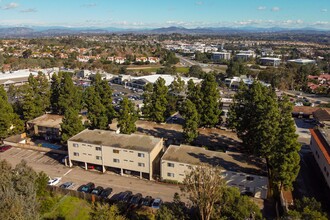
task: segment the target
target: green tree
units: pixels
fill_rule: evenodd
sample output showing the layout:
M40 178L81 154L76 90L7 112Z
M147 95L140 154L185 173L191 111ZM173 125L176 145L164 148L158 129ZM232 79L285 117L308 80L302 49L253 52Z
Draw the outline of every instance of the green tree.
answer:
M23 105L22 103L23 116L25 120L30 120L43 114L49 109L50 103L50 91L47 78L46 78L45 74L39 72L37 77L36 75L36 77L31 74L28 78L28 84L27 84L22 87Z
M209 220L213 211L214 205L220 201L223 195L226 185L224 180L221 175L221 169L216 167L204 166L196 166L192 167L190 173L187 174L183 181L183 184L180 188L181 190L187 197L189 199L193 206L197 208L199 215L201 220Z
M72 78L71 77L71 73L64 72L63 74L62 72L62 77L60 87L58 105L59 112L60 114L64 114L66 110L70 107L74 108L75 110L79 111L81 110L82 98L81 100L82 95L81 90L73 84Z
M145 117L149 118L151 116L152 106L152 101L153 85L151 83L147 83L145 86L143 96L143 103L142 112Z
M134 133L136 131L136 127L135 123L137 120L138 119L137 114L134 108L134 104L126 97L124 97L124 98L120 104L120 111L118 119L118 125L117 125L120 130L121 133L128 134Z
M62 143L66 143L68 139L85 129L84 128L81 117L78 114L77 110L71 107L70 107L65 111L64 116L61 125L61 135Z
M191 78L188 82L187 89L187 99L188 99L193 102L197 110L199 117L198 121L200 126L200 124L201 114L203 110L202 96L201 89L200 85L196 85Z
M170 88L172 93L179 94L184 91L185 85L185 83L180 76L176 76L172 83L171 82Z
M202 66L196 65L191 65L193 66L189 67L189 70L187 75L190 77L202 78L200 77L204 76L204 73L201 67Z
M62 76L62 72L60 72L59 71L58 76L55 72L52 76L51 83L51 93L50 97L51 109L53 113L59 113L59 107L58 102L59 104L60 90L61 80Z
M186 208L185 203L182 202L180 197L178 193L175 193L174 196L173 201L171 202L164 203L157 212L156 217L157 220L173 220L171 219L181 220L188 219L185 212L186 212Z
M180 112L180 113L183 117L185 120L183 127L183 131L186 142L190 143L194 141L198 136L198 132L199 116L195 105L188 99L183 103L183 106Z
M312 220L316 219L321 220L327 220L328 218L327 214L323 212L322 213L321 203L319 203L315 198L311 198L305 197L301 200L299 200L295 201L295 205L293 210L288 211L287 215L287 219L299 220L300 219Z
M214 204L214 210L211 218L215 220L226 219L244 220L247 219L263 219L262 214L258 206L247 196L242 196L238 188L234 187L227 187L222 196L219 203Z
M87 116L89 120L91 129L107 129L109 124L107 114L107 110L100 100L100 97L96 91L95 92L96 88L93 86L86 88L84 95L84 101L88 111Z
M12 107L8 101L7 95L5 90L3 86L0 86L0 139L2 140L10 135L19 133L24 131L24 126L23 122L19 119L18 115L15 114Z
M297 139L298 135L294 132L296 131L295 126L294 120L292 118L292 105L289 101L288 97L284 96L279 102L279 108L281 116L279 122L279 126L280 130L277 136L277 144L272 151L269 163L270 165L272 179L275 184L277 184L277 189L279 193L282 188L292 188L292 183L296 178L298 174L300 167L300 157L299 155L300 145Z
M246 149L251 153L257 156L261 156L267 159L274 148L272 147L277 145L277 137L279 130L279 112L276 95L271 89L264 86L259 82L254 82L250 88L241 83L238 93L234 96L234 101L230 108L228 120L230 126L236 129L239 138L241 138Z
M91 220L125 220L126 218L120 214L118 207L116 205L112 205L106 204L97 203L93 206L93 210L90 215L91 215Z
M157 79L157 80L153 86L153 92L151 96L152 101L151 102L151 106L152 106L150 114L150 118L154 121L158 123L164 122L166 117L166 113L168 101L167 102L168 89L166 85L165 84L165 80L161 77Z
M219 122L220 118L221 111L220 108L220 93L218 89L218 85L215 78L213 74L207 74L202 83L200 91L201 91L202 103L201 101L202 107L200 123L202 125L200 126L213 127Z

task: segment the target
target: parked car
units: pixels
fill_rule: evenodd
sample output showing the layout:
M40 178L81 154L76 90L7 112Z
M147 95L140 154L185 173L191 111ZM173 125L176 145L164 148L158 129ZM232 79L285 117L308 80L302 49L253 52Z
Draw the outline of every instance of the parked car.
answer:
M153 201L153 202L151 206L152 208L159 209L163 202L161 199L157 198Z
M85 193L89 193L95 188L95 184L91 182L87 183L86 185L82 185L78 191L84 192Z
M102 192L104 189L103 187L99 186L95 188L91 191L91 195L92 194L99 196Z
M151 196L146 196L146 197L142 199L141 204L142 206L146 206L150 207L153 201L153 200Z
M132 192L130 191L126 191L121 193L120 193L118 197L118 201L129 202L130 199L132 195Z
M48 186L49 185L53 186L59 183L61 179L60 177L57 177L53 179L50 178L48 182Z
M140 193L138 193L133 196L131 198L129 202L130 203L133 205L138 205L136 206L140 205L140 203L142 199L142 194Z
M0 152L4 152L12 148L13 147L9 145L5 145L0 147Z
M69 189L73 187L74 185L74 183L72 182L66 182L62 184L61 183L60 188L62 188Z
M113 191L112 188L109 187L105 189L101 192L100 197L104 198L108 198L108 197L112 192Z

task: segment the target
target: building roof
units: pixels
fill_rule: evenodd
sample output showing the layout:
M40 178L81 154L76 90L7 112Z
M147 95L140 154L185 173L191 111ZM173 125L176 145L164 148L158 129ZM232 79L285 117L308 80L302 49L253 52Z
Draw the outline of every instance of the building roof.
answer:
M327 129L323 129L320 128L316 129L310 129L311 134L312 136L315 140L317 144L317 145L320 149L328 163L329 165L330 163L330 131Z
M261 58L260 59L260 60L264 60L275 61L281 61L281 59L280 58L268 57L263 57Z
M168 86L175 80L176 76L165 74L154 74L152 75L136 77L132 77L132 80L136 81L134 80L142 79L150 83L154 84L160 77L164 79L165 81L165 85ZM182 81L183 80L186 85L191 78L194 82L195 83L199 83L203 80L193 77L181 77Z
M60 128L60 124L62 123L63 116L61 115L49 114L45 114L41 116L27 122L29 123L44 127Z
M136 134L126 135L128 134L117 134L116 132L105 130L99 130L97 129L93 130L89 130L87 129L69 139L68 141L93 144L100 145L106 147L110 147L126 149L134 150L138 151L151 152L154 148L162 139L151 136Z
M288 60L288 62L292 62L300 64L302 64L315 63L316 61L315 60L305 59L290 59L292 60Z
M265 170L265 164L262 160L235 152L220 152L207 150L203 148L186 145L174 146L176 145L170 145L161 159L164 160L182 163L194 165L208 164L214 166L219 166L226 170L236 172L241 172L251 174L262 175L266 175Z
M330 115L328 110L323 108L321 108L319 109L314 112L313 113L313 117L320 122L325 121L330 121Z

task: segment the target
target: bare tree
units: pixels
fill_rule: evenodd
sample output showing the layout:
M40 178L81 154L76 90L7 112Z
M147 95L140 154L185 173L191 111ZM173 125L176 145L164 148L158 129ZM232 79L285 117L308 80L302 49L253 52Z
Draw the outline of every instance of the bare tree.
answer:
M220 202L223 194L226 187L226 184L221 175L221 169L218 167L213 167L204 165L202 166L196 166L192 167L190 173L187 173L185 178L181 187L181 191L188 197L191 202L193 206L197 207L200 215L201 220L209 220L211 215L214 204Z

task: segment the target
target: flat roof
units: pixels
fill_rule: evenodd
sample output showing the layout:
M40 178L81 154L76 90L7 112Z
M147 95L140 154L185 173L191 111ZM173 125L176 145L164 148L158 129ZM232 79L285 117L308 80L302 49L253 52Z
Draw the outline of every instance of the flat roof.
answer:
M151 152L154 148L162 139L151 136L136 134L126 135L128 134L117 134L116 132L107 130L100 130L98 129L92 130L87 129L67 140L73 142L78 142L105 146L117 148L136 150L136 151Z
M281 59L280 58L270 57L261 57L260 60L266 60L277 61L281 61Z
M45 114L41 116L36 118L29 121L28 122L28 123L32 123L39 126L45 127L60 128L60 123L61 125L63 117L62 115L50 114Z
M186 145L182 145L178 146L174 145L170 145L163 156L162 160L170 161L188 164L195 165L207 164L214 166L219 166L226 170L236 172L241 172L249 174L262 175L266 175L265 168L265 164L263 160L250 156L235 152L220 152L207 150L203 148Z

